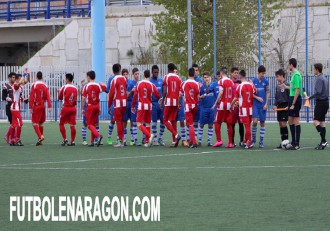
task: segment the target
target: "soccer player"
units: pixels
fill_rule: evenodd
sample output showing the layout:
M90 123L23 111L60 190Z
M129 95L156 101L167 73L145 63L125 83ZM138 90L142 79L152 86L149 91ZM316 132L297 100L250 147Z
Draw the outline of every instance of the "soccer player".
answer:
M12 119L10 137L11 137L10 146L24 146L20 139L21 131L23 124L21 113L20 114L21 102L22 102L21 97L23 90L22 86L26 84L29 81L25 81L21 74L16 74L15 79L15 81L12 87L13 92L12 93L13 97L11 102L11 111Z
M197 148L198 146L194 129L194 119L197 112L198 107L199 95L199 87L198 83L194 80L195 75L195 71L194 68L190 68L189 71L189 76L188 80L187 80L181 84L181 93L184 95L185 99L184 106L185 114L185 118L187 127L189 127L189 132L190 136L189 139L190 141L189 148Z
M314 110L314 123L315 127L321 138L321 141L319 145L314 148L317 150L322 150L329 145L328 144L326 140L326 128L325 117L328 111L329 107L329 83L322 73L323 69L323 65L321 63L317 63L315 64L314 65L314 73L316 77L315 85L314 89L314 93L311 97L306 97L306 99L315 99L316 102Z
M106 90L106 85L100 82L101 83L95 83L95 81L96 75L94 71L91 71L87 72L87 79L88 83L84 88L82 94L83 98L82 99L82 115L86 114L86 120L88 128L91 132L91 143L87 146L90 147L94 147L94 142L96 138L97 140L96 145L98 146L100 145L103 138L103 137L98 131L96 128L98 124L98 118L101 111L100 110L100 94ZM85 110L86 107L86 112Z
M233 106L238 99L239 105L239 111L240 121L244 124L245 130L245 138L243 142L243 146L246 150L247 149L253 148L253 144L251 136L251 127L253 104L253 96L256 90L253 84L247 81L246 76L245 70L241 70L239 74L242 83L237 87L234 98L231 104L231 108Z
M45 83L42 82L43 76L42 72L38 71L36 76L37 80L36 82L32 84L30 94L29 101L29 105L30 111L32 114L32 122L36 135L37 133L38 140L36 144L36 146L42 145L44 140L44 132L43 123L44 123L46 119L45 103L47 100L48 107L48 111L51 112L52 106L51 100L50 99L50 95L48 87Z
M7 132L4 137L4 138L8 144L10 144L11 136L10 138L11 130L12 118L11 111L11 107L13 95L13 91L12 87L15 82L15 79L16 73L12 72L8 74L8 82L3 86L2 93L2 100L6 102L6 115L10 124L10 125Z
M157 98L153 95L152 98L152 132L154 136L154 138L153 145L158 146L158 145L165 146L165 144L163 141L163 135L165 130L165 126L163 122L163 108L160 108L160 106ZM151 84L152 83L156 86L157 90L160 94L160 98L164 97L163 96L163 79L157 75L159 75L159 68L157 65L153 65L152 68L152 76L150 80ZM159 137L157 140L157 125L159 119L160 123Z
M157 89L155 85L150 82L150 75L151 75L149 70L144 70L144 80L138 82L134 93L134 97L132 103L134 106L138 99L137 117L136 119L138 128L141 130L146 137L144 146L149 147L153 144L153 140L154 136L150 132L150 127L152 112L152 96L159 99L160 98L160 94ZM136 112L136 108L132 106L132 113L135 114Z
M301 128L300 123L300 119L299 115L302 103L302 95L303 91L302 84L302 77L300 73L297 69L297 61L294 57L289 60L289 68L292 73L293 73L291 79L290 83L290 87L289 87L284 84L282 84L282 88L289 89L290 91L289 103L288 120L292 137L292 140L290 149L293 150L300 150L300 145L299 147L300 140Z
M160 103L164 103L164 123L167 128L172 134L172 141L173 141L171 146L177 147L181 138L181 137L177 132L177 124L176 119L178 111L179 105L179 95L181 83L182 82L180 77L176 74L174 74L175 66L173 63L169 63L168 66L168 74L164 77L163 90L163 98L160 99Z
M239 129L240 141L239 145L242 147L243 147L244 131L244 125L240 122L239 117L239 109L235 104L232 112L233 116L233 121L232 127L233 125L233 143L235 147L236 145L234 140L235 136L235 124L238 123L239 125ZM233 91L235 94L237 87L241 84L241 80L239 78L239 72L237 67L233 67L231 70L231 78L234 84Z
M265 134L266 128L265 129L266 114L268 106L269 96L270 98L269 84L268 80L265 77L266 72L266 68L262 65L258 67L258 75L257 77L252 79L252 81L257 91L254 95L253 111L253 115L252 117L253 121L252 130L252 141L255 145L256 141L257 129L258 121L260 121L260 135L259 146L260 148L264 148L264 144L263 142Z
M203 79L204 81L202 86L200 89L200 96L199 105L200 111L198 137L198 143L201 147L203 134L204 126L206 123L208 126L208 135L207 144L208 146L212 146L211 141L213 133L214 111L212 107L215 101L213 84L211 82L210 72L206 71L203 74Z
M194 78L195 81L198 82L199 86L201 87L203 83L203 79L199 76L200 72L200 70L198 64L193 64L192 67L193 67L195 71ZM194 118L194 131L197 136L197 134L199 129L198 124L200 116L200 108L199 106L196 114ZM189 129L188 130L189 132Z
M114 64L112 68L115 75L115 78L112 80L110 89L108 105L110 110L112 103L114 103L114 119L117 125L117 131L119 139L119 143L113 146L116 148L120 148L124 147L124 117L127 105L127 81L125 77L121 75L120 76L121 70L121 66L118 64Z
M274 106L274 110L277 111L277 120L279 123L281 137L281 141L288 140L288 130L287 126L288 116L288 111L289 93L289 89L282 88L282 84L285 84L289 88L289 84L285 81L285 73L283 69L279 69L279 70L275 72L276 79L278 83L276 87L275 98ZM282 148L281 143L277 148L281 149Z
M221 77L222 77L218 84L219 84L220 90L220 91L216 100L212 108L213 110L218 104L218 102L220 102L219 106L217 108L217 112L215 118L214 125L215 123L215 131L217 139L216 143L212 146L215 147L219 147L223 145L223 143L221 137L221 123L224 122L228 125L227 126L229 142L226 148L234 148L234 146L232 140L232 118L231 107L230 105L232 101L233 97L233 92L232 92L234 84L232 80L231 79L227 77L227 68L223 67L220 70Z
M67 145L70 146L75 146L76 128L75 129L76 123L76 116L77 112L76 107L77 102L78 90L72 83L74 78L72 74L67 72L66 77L66 85L62 86L63 87L59 90L58 99L64 101L60 116L60 120L59 127L61 135L62 135L63 141L61 144L63 146ZM70 143L68 142L66 134L65 124L69 124L70 125L71 135L71 139Z

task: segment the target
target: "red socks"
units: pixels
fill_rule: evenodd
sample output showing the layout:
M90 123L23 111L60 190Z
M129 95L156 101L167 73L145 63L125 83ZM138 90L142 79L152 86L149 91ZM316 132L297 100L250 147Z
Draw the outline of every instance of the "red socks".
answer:
M229 143L232 144L233 142L233 129L232 124L228 124L227 122L228 135Z
M193 124L192 126L191 124L189 127L189 136L190 142L194 143L192 144L197 144L195 133Z
M38 124L33 124L34 129L36 134L37 134L38 138L41 138L42 134L40 129L41 127L40 125L40 128Z
M64 124L60 124L59 126L60 132L64 141L65 140L67 139L66 134L66 130Z
M146 142L147 144L151 135L150 132L150 127L146 127L141 124L139 127L139 128L143 133L144 134L145 134L146 138Z
M252 141L251 134L251 128L250 124L244 124L245 128L245 142L251 141L250 142Z
M70 129L71 127L71 143L74 143L75 141L76 134L76 130L75 126L71 126Z
M95 126L93 125L88 125L88 128L91 132L91 143L93 143L95 139L96 138L100 138L100 135L97 130Z
M44 134L44 128L41 124L39 127L41 135L43 136Z
M118 136L120 141L123 142L124 136L124 129L123 122L117 122L117 128Z
M217 120L214 124L215 128L215 131L217 142L220 142L221 140L221 125Z
M174 122L175 121L171 121L171 123L168 121L164 121L164 124L168 130L172 133L172 138L174 143L176 140L175 136L177 135L177 130L176 130L177 128L176 121Z

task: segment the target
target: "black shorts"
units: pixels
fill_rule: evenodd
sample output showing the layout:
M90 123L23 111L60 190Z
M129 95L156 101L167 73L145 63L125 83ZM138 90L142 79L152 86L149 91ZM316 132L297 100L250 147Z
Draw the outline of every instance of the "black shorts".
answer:
M277 111L277 121L280 122L287 122L288 120L288 110L284 110L282 111ZM277 106L278 109L283 108L289 107L288 106L288 104L281 104Z
M289 99L289 103L288 108L289 106L288 115L288 116L293 117L300 117L299 115L302 104L302 97L300 96L298 96L297 101L296 99L295 105L293 110L290 110L290 108L292 105L294 97L292 96L290 96Z
M9 105L6 105L6 115L8 119L8 120L10 123L11 125L12 121L12 116L10 108L11 104L7 104Z
M329 104L328 100L324 101L316 101L316 102L314 110L314 120L321 121L325 121L325 118L329 108Z

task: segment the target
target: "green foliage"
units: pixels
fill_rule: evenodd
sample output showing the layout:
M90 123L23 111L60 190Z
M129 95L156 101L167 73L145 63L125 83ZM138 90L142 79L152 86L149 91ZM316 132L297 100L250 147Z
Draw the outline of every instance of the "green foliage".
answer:
M217 0L217 59L218 66L250 66L256 64L258 37L258 19L257 15L258 11L258 4L257 0L248 1L246 0L229 0L223 1ZM167 59L176 63L180 63L183 68L187 66L187 0L154 0L154 4L163 4L168 11L153 17L156 24L156 45L160 46L160 49L166 51ZM192 4L193 42L194 48L193 57L193 61L201 65L204 70L213 70L213 25L212 0L192 0ZM262 0L262 21L263 41L268 40L270 36L267 32L272 26L272 22L275 16L283 6L285 1L269 0ZM181 73L187 71L184 68Z

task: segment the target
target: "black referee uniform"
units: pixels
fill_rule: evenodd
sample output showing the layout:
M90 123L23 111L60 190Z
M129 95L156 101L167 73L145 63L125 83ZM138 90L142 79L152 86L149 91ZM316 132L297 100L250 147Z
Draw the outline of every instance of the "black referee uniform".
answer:
M321 72L316 78L315 86L313 95L308 98L311 99L315 99L316 102L314 110L314 120L320 121L321 122L325 121L325 118L329 108L329 85L328 81Z
M12 117L10 108L12 103L11 99L13 99L13 91L12 86L8 83L7 83L3 86L2 93L2 100L5 101L6 101L6 114L9 122L12 123ZM9 99L11 100L8 100Z
M279 109L288 107L289 101L289 93L290 93L289 89L282 89L281 86L283 84L278 84L276 88L275 99L274 106L275 106ZM280 122L287 122L288 120L288 110L284 110L282 111L277 111L277 121ZM285 82L284 84L287 86L289 86L291 85Z

